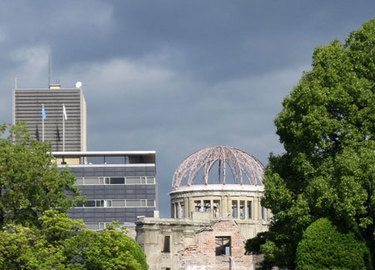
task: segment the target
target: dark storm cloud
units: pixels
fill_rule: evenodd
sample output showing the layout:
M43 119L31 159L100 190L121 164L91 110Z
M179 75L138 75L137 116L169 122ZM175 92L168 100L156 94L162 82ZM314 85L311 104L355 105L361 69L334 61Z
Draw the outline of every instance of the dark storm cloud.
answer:
M77 80L83 81L88 108L88 140L90 150L158 150L158 175L161 206L168 205L168 194L174 169L184 157L202 147L219 144L235 146L251 153L266 164L269 152L281 152L282 148L275 133L273 119L280 110L282 100L297 82L303 71L309 69L313 49L336 38L342 40L351 32L374 15L375 2L369 1L228 1L85 1L0 1L0 122L10 122L12 108L11 93L14 77L18 77L18 87L47 87L49 54L52 60L52 80L59 79L64 87L72 87ZM162 207L162 215L168 215L168 208Z
M298 65L298 61L306 59L306 50L310 50L323 39L324 43L332 38L342 36L348 25L342 18L362 22L365 5L359 5L354 9L345 6L345 1L338 4L323 4L318 1L277 1L267 4L262 1L190 1L186 2L170 1L119 1L115 2L81 1L53 2L49 1L23 2L3 2L0 14L3 22L7 24L5 34L8 38L8 48L13 48L14 43L23 44L48 44L51 49L55 70L61 70L75 61L86 62L121 57L136 58L166 50L176 52L167 64L199 79L215 81L269 71L285 66Z

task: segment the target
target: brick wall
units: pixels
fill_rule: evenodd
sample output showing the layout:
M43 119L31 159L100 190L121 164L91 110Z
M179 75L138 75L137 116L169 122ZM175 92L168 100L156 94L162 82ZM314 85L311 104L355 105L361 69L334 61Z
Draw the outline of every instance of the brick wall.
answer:
M212 227L195 234L195 244L193 245L187 246L179 252L180 260L181 264L179 269L187 269L191 270L196 269L209 270L213 269L217 270L238 269L236 270L247 269L251 269L253 263L252 256L244 255L245 251L244 244L246 240L240 235L238 227L234 221L230 220L221 220L212 225ZM231 241L231 256L224 256L226 255L216 256L216 245L215 238L219 236L230 237Z

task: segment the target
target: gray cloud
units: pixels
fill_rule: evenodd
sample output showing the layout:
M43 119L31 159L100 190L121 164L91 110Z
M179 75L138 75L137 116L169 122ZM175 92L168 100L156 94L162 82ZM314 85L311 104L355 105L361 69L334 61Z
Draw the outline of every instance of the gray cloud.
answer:
M184 157L200 148L211 145L224 144L240 148L253 154L266 164L269 152L281 153L282 148L275 133L273 120L281 108L281 101L298 81L303 71L309 69L313 48L336 38L343 40L351 31L373 16L375 8L374 1L271 1L189 1L185 2L169 1L85 1L1 1L0 9L0 122L10 122L12 109L11 92L16 76L20 87L47 87L48 57L52 56L52 78L60 80L63 86L70 87L78 80L83 81L88 107L89 149L94 150L158 150L158 175L162 215L168 216L168 194L174 169Z

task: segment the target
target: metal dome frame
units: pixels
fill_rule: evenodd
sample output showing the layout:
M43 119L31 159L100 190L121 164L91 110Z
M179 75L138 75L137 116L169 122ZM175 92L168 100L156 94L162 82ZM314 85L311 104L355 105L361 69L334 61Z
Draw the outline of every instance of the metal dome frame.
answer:
M215 146L204 148L190 155L182 161L176 170L173 177L172 186L174 188L180 187L185 181L187 186L193 185L197 175L200 170L203 170L204 184L208 185L210 171L216 162L218 162L219 171L218 178L218 183L226 185L227 164L233 176L234 183L242 185L245 184L258 186L263 185L262 178L263 180L264 167L261 162L254 157L239 149L227 146Z

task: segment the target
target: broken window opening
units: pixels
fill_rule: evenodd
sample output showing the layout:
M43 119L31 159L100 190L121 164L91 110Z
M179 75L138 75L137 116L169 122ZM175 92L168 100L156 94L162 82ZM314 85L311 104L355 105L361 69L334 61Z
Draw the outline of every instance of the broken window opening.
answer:
M218 200L214 200L213 205L213 217L217 218L217 217L221 216L219 215L220 207L220 201Z
M245 219L245 201L240 201L240 219Z
M252 203L253 202L249 201L247 203L247 213L248 219L252 219Z
M238 218L238 204L236 200L233 200L232 203L232 217L234 218Z
M194 201L195 208L195 212L201 212L202 211L202 207L201 202L200 200L195 200L197 201Z
M204 200L204 212L208 212L211 211L211 202L208 200Z
M163 250L161 251L164 253L170 253L170 236L164 236Z
M215 237L215 242L216 248L215 250L216 256L230 256L231 254L231 237L229 236L219 236Z

